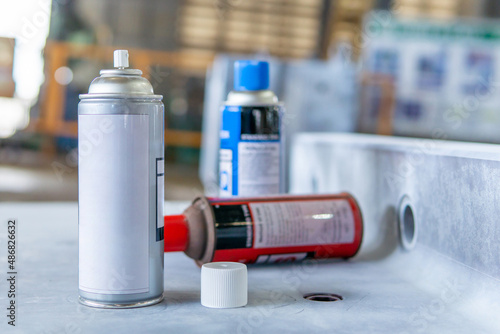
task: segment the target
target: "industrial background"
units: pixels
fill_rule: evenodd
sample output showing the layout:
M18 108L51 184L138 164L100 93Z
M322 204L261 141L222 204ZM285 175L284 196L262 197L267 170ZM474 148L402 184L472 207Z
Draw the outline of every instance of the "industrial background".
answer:
M444 94L436 97L422 92L444 86L443 71L451 72L463 67L472 69L471 78L491 82L480 87L476 84L464 85L463 91L496 88L491 75L498 75L497 51L500 40L500 3L495 0L265 0L119 0L56 0L52 1L27 0L5 4L0 16L0 201L77 201L77 113L78 95L87 92L89 84L102 68L111 68L112 51L120 47L130 50L132 67L141 69L152 83L156 93L163 95L166 113L166 199L189 199L204 191L198 175L202 130L205 115L210 69L219 55L257 55L274 59L283 64L298 64L312 60L327 63L340 53L353 75L354 90L346 93L354 102L344 113L355 118L355 126L344 131L377 133L387 135L434 137L424 129L433 121L424 113L434 109L434 118L450 109L444 100L456 100L451 89L443 88ZM405 68L394 54L378 47L395 50L398 43L371 33L369 22L376 22L386 31L398 31L413 38L411 24L428 29L415 38L421 43L439 37L447 43L470 44L470 39L480 40L483 52L467 55L465 64L455 61L456 68L442 69L448 53L444 49L414 62L420 72L417 96L428 104L407 100L404 96L415 96L415 92L406 81ZM469 126L451 129L443 139L495 142L500 140L494 133L500 117L500 100L488 99L484 118L463 117ZM333 94L342 94L340 85L333 84ZM372 20L369 13L382 13L387 13ZM463 31L468 29L478 31L471 36ZM318 94L325 90L324 85L317 85ZM289 93L285 86L281 94Z

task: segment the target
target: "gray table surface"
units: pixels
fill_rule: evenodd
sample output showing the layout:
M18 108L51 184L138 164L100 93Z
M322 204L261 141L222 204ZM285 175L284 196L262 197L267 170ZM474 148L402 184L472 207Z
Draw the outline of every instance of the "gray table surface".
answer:
M291 332L312 333L443 333L498 332L499 326L495 315L499 310L497 281L481 281L481 291L475 292L454 277L467 277L468 283L474 273L453 269L453 275L438 273L450 263L444 262L442 266L422 266L416 268L415 263L428 263L428 258L440 258L429 250L422 249L410 255L397 250L387 258L370 261L326 261L310 265L298 264L271 266L249 266L249 302L246 307L233 309L208 309L200 305L200 269L183 253L165 254L165 300L160 304L140 309L107 310L88 308L77 303L78 293L77 203L1 203L0 208L0 273L6 276L6 220L14 217L19 221L18 239L18 311L15 329L7 325L6 310L7 303L5 278L0 285L0 329L0 333L247 333ZM326 292L340 294L345 300L333 302L316 302L303 299L303 295L311 292ZM172 214L180 212L188 203L167 203L166 212ZM478 292L497 287L490 296ZM426 282L423 277L433 276L432 284Z

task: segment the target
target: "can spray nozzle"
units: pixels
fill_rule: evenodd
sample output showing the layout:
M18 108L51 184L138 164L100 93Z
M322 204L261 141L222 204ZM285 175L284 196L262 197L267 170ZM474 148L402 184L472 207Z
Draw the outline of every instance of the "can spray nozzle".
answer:
M186 251L189 239L189 232L187 223L186 219L188 219L183 215L171 215L169 216L164 216L164 223L165 229L168 233L164 234L164 244L165 252L169 252Z
M129 57L128 50L115 50L114 53L114 67L119 69L123 69L129 67Z
M267 90L269 87L269 63L265 61L247 60L239 60L234 63L234 91L250 91Z

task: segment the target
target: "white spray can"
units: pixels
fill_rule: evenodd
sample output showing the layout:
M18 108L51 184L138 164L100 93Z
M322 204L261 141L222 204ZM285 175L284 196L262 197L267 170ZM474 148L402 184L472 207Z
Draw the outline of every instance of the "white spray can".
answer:
M88 94L81 94L78 109L79 191L79 288L80 302L88 306L110 308L138 307L155 304L163 300L163 254L164 248L163 231L164 165L164 108L161 95L155 95L151 84L138 69L128 69L128 51L116 50L114 54L114 69L100 71L100 75L90 85Z

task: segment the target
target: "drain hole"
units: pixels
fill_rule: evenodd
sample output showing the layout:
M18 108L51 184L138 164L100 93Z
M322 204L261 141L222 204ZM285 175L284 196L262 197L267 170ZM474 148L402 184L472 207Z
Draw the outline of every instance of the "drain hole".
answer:
M332 302L336 301L343 300L343 297L339 295L335 294L327 293L310 293L312 294L308 294L304 295L304 299L311 300L311 301L328 302Z
M407 205L404 210L403 219L403 227L404 225L403 231L404 237L408 243L412 243L415 233L415 224L413 211L411 207L412 206Z
M417 225L415 214L410 201L406 195L402 200L400 204L399 213L399 221L400 239L404 249L409 250L413 249L415 247L417 238Z

